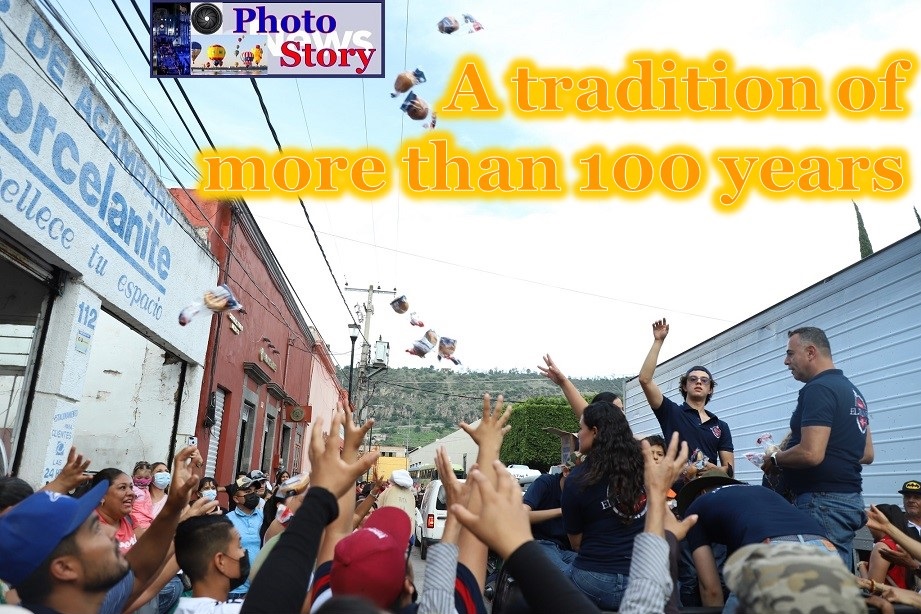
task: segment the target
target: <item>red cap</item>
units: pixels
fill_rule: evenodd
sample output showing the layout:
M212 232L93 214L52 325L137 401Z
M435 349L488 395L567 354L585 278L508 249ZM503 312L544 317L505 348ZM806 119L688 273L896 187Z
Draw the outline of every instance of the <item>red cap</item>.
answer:
M370 516L363 527L339 541L335 548L330 578L330 584L333 595L351 595L365 597L381 608L389 608L400 595L406 573L406 561L411 531L411 519L403 510L393 507L381 507Z

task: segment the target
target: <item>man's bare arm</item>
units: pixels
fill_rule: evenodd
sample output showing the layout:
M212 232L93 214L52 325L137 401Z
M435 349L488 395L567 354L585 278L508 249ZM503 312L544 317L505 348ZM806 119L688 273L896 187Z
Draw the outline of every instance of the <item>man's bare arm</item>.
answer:
M653 380L655 370L662 345L668 333L669 327L664 318L653 323L652 327L653 329L654 341L639 372L638 380L651 408L655 411L661 407L664 397L660 389Z

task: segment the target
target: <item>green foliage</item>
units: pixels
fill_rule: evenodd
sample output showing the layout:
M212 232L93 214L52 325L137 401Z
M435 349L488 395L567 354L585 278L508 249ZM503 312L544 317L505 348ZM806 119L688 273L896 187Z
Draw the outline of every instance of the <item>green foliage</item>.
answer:
M577 431L580 425L564 396L556 397L540 396L515 404L513 413L510 420L511 430L505 437L499 457L507 464L523 464L546 472L550 466L560 462L560 441L558 436L544 431L543 427L553 427L572 432Z
M861 259L865 258L873 254L873 249L860 212L856 203L852 200L855 210L857 219L859 244L861 256Z
M361 416L375 418L374 432L375 440L387 445L417 447L428 444L455 431L459 421L473 422L482 415L482 395L487 392L495 397L502 393L506 400L516 405L536 397L560 395L559 388L538 372L504 371L492 369L488 372L462 372L451 369L433 368L429 365L421 368L394 368L372 378L370 397ZM622 394L625 378L572 378L573 385L589 398L600 391L612 391ZM348 385L348 366L338 370L339 381L345 389ZM559 444L553 443L553 454L558 454Z

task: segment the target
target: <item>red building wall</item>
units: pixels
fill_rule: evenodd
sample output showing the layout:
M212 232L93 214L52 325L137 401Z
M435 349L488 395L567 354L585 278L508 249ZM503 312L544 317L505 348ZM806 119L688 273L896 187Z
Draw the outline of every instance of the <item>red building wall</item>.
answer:
M257 231L247 230L254 223L238 203L200 199L190 191L173 189L173 194L191 222L207 237L213 253L220 263L220 282L229 286L246 310L213 315L201 395L197 434L201 453L206 459L216 429L205 427L213 394L219 389L225 396L214 474L219 484L230 484L237 470L266 469L274 473L281 464L292 474L301 470L310 420L311 372L315 360L334 374L334 367L321 340L302 329L302 325L289 308L271 270L260 255L260 246L267 248ZM255 408L246 427L253 431L247 447L242 418L245 400L250 400ZM277 406L277 416L267 433L268 409ZM302 407L306 414L301 421L292 421L292 409ZM341 398L345 393L333 376L333 393ZM189 326L201 325L198 317Z

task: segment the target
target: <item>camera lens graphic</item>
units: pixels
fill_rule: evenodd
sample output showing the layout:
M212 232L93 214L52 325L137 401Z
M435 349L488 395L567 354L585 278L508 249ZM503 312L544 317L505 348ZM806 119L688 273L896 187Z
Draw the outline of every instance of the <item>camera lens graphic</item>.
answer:
M193 11L191 17L192 24L196 30L202 34L209 35L219 31L222 25L223 17L219 8L213 4L209 3L204 3L197 6Z

